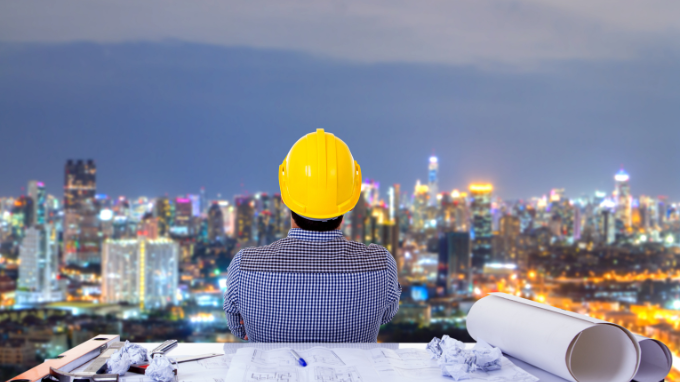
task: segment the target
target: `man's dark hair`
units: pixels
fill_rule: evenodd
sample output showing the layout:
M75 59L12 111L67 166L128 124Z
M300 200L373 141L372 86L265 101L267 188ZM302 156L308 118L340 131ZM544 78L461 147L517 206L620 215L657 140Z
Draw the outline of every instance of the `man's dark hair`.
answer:
M342 221L343 215L337 217L326 221L317 221L308 219L301 216L292 211L291 210L291 215L296 224L303 230L312 231L331 231L339 228Z

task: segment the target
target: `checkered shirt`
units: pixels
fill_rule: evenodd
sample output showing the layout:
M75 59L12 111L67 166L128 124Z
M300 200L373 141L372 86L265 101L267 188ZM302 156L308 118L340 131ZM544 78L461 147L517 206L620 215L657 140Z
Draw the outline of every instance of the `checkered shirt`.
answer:
M233 259L228 271L228 288L224 296L224 309L231 332L242 339L246 334L250 342L376 342L380 325L388 323L398 310L401 287L398 282L396 262L390 253L383 247L373 244L368 246L344 239L341 231L317 232L292 228L287 237L266 246L242 249Z

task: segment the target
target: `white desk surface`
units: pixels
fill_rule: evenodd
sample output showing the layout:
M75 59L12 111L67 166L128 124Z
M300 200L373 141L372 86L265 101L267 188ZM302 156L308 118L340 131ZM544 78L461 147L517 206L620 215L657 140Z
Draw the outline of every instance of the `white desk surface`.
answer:
M363 348L386 347L396 349L414 348L421 349L425 349L427 343L388 343L366 344L355 344L339 343L317 344L300 343L294 344L254 343L180 343L177 348L168 353L172 356L183 356L196 355L215 352L228 354L235 353L238 348L245 347L260 347L269 348L284 347L304 348L314 346L339 347L352 347ZM531 374L539 378L539 382L566 382L566 380L549 373L506 355L515 364ZM150 350L161 344L159 343L138 343ZM474 344L466 344L471 347Z

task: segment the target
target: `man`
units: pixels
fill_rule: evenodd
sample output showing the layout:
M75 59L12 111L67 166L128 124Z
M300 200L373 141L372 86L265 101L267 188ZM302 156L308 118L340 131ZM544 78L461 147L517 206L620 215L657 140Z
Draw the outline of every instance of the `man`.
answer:
M279 182L283 201L291 211L291 229L287 237L266 246L242 249L233 259L228 272L228 289L224 297L224 309L231 332L238 337L254 342L376 342L380 325L389 322L397 312L401 288L398 282L396 262L386 249L375 244L367 245L346 240L339 229L343 221L343 215L355 207L361 192L361 170L346 144L334 135L319 129L314 133L308 134L295 143L279 168Z

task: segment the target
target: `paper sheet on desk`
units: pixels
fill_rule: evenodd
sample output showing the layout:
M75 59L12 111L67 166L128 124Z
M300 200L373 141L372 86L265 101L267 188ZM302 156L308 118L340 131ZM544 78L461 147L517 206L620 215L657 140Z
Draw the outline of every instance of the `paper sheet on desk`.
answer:
M300 367L287 348L265 350L254 348L241 348L235 354L224 382L251 382L270 381L303 382L309 381L320 382L366 382L379 381L380 377L375 368L369 354L363 350L344 348L336 348L332 349L317 347L312 349L296 350L301 357L307 362L307 367Z
M410 382L417 381L440 382L452 382L452 378L442 376L441 370L436 361L431 359L429 354L426 350L414 349L401 349L397 350L385 349L374 349L370 351L379 374L384 382ZM503 356L501 363L501 369L488 372L477 371L471 374L470 378L464 382L537 382L537 378L516 366Z
M238 350L224 382L284 381L289 382L371 382L375 381L392 382L410 382L414 381L451 382L451 378L443 377L440 369L436 362L430 359L429 353L425 350L413 349L404 349L396 350L381 348L367 350L359 349L315 347L311 349L296 350L307 363L307 367L299 367L287 348L268 350L245 348ZM475 373L469 382L534 382L538 379L525 372L504 358L501 370L485 373Z
M627 330L619 326L516 297L498 293L483 298L473 305L467 319L467 327L471 336L477 340L481 339L500 348L503 352L570 381L583 382L605 382L630 381L637 374L641 355L641 347L634 336Z

